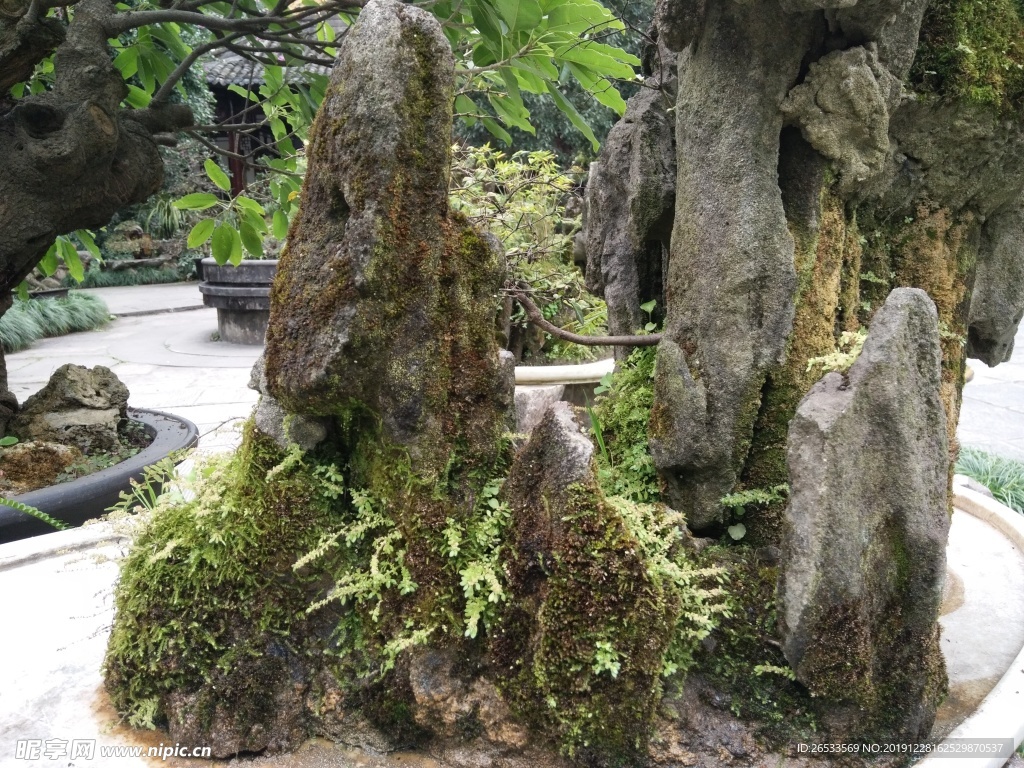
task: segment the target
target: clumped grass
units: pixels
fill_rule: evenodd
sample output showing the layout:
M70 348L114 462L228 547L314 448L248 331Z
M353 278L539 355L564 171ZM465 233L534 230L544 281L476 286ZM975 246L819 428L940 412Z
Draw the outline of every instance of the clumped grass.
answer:
M15 352L26 348L40 338L58 336L74 332L94 329L109 321L109 311L105 303L97 297L84 294L72 293L66 298L43 300L15 300L14 304L0 319L0 337L5 353Z
M184 279L178 270L146 267L130 270L106 271L95 269L87 271L81 284L75 283L72 278L68 278L69 286L88 288L96 288L115 287L156 284L178 282Z
M1018 512L1024 514L1024 463L992 454L976 448L963 447L956 466L957 472L968 476L979 482L988 488L997 500Z

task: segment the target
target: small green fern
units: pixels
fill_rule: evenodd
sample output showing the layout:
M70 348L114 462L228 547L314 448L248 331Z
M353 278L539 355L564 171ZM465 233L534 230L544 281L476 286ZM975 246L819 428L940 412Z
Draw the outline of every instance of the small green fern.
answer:
M50 525L58 530L66 530L69 526L45 513L35 507L22 503L10 498L0 497L0 503L29 515L41 521Z

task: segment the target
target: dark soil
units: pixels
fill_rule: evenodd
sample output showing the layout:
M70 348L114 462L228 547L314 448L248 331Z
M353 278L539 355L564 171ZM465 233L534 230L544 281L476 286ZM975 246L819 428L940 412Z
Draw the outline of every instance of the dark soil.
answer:
M120 446L116 451L98 452L83 454L76 448L68 448L50 443L26 443L0 449L0 494L15 495L76 479L113 466L135 455L151 443L152 439L141 422L126 420L118 431ZM75 455L68 464L68 451L73 451Z

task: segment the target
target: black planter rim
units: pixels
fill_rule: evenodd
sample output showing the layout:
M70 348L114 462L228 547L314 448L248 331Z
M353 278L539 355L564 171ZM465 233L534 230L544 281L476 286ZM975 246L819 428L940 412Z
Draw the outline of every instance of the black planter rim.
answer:
M115 465L78 479L11 497L18 502L34 507L71 526L77 526L90 519L98 517L119 500L121 491L130 489L132 480L141 481L146 467L177 451L193 447L198 443L198 430L195 424L184 418L160 411L128 407L128 419L140 422L153 438L151 444L135 455ZM52 527L22 512L0 504L0 544L54 531Z

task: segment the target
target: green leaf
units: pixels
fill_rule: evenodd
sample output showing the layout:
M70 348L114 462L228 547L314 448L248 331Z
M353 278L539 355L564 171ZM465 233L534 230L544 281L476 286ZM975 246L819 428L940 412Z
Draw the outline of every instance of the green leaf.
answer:
M556 30L578 35L590 32L624 29L624 24L620 21L609 11L598 3L591 0L568 0L553 5L548 12L546 31L552 31Z
M18 437L11 435L0 438L0 447L6 447L13 446L19 442Z
M261 216L265 215L265 210L262 205L253 199L239 194L234 200L235 204L244 209L255 213Z
M526 71L534 73L544 81L545 90L547 86L547 81L557 81L559 78L559 70L551 61L549 55L529 55L520 58L512 62L511 66L520 71Z
M189 233L187 240L187 246L190 248L198 248L209 240L214 232L215 222L213 219L203 219L196 224Z
M91 233L87 230L76 230L75 235L79 240L87 251L95 258L102 261L102 256L100 250L95 241Z
M604 77L595 76L590 69L571 62L568 67L577 80L598 102L614 111L621 116L626 108L626 103L610 80Z
M546 93L546 88L545 81L540 72L536 70L531 62L522 60L518 60L511 63L511 67L515 73L518 81L521 88L535 94Z
M499 73L505 85L507 95L511 102L513 104L520 108L525 108L515 73L510 67L500 67ZM527 116L529 115L527 110Z
M193 193L184 196L173 203L174 207L183 210L205 210L215 205L219 202L219 198L211 193Z
M231 239L231 248L229 256L229 261L236 266L243 260L243 247L240 235L237 229L230 227L229 232Z
M593 149L596 153L601 146L590 127L576 109L575 106L564 97L554 84L548 83L547 88L559 109L567 116L572 124L591 142Z
M482 0L470 0L468 7L471 13L474 26L478 29L482 36L500 51L504 49L505 37L501 30L500 20L492 7Z
M234 239L239 237L237 231L230 225L225 223L221 223L216 226L212 236L211 251L212 256L219 265L225 264L232 257L233 243Z
M230 191L231 187L231 182L227 175L212 158L205 159L204 165L207 175L214 184L222 190L226 191Z
M494 5L497 11L508 25L511 31L524 30L532 30L540 24L543 15L540 7L536 0L494 0Z
M472 126L478 122L479 109L473 100L464 94L461 94L456 97L454 111L460 115L463 121Z
M651 300L640 305L641 310L649 314L654 310L657 305L657 300Z
M738 523L728 527L728 533L733 540L738 541L744 537L746 533L745 525Z
M122 49L114 59L113 64L120 72L123 78L127 80L136 74L138 70L138 49L133 46Z
M70 275L76 282L81 283L84 279L84 268L74 244L69 240L65 238L61 238L58 242L61 257L68 269Z
M517 109L514 104L511 104L509 99L503 97L499 94L489 94L488 100L495 112L505 124L513 126L530 134L535 134L535 129L528 119L529 113L525 108Z
M272 118L269 123L272 133L276 141L279 142L283 140L288 133L287 128L283 120L276 118Z
M124 100L133 108L140 109L147 107L151 101L151 97L150 93L139 88L131 84L127 84L128 94Z
M478 67L486 67L497 63L497 55L492 44L489 41L485 40L474 47L472 54L472 60L474 65Z
M49 277L55 273L58 265L58 245L56 241L48 250L40 261L38 266L43 272L45 276Z
M264 216L251 209L242 208L239 212L241 220L247 223L253 230L261 235L266 235L269 231Z
M279 240L283 240L287 237L289 226L289 221L287 215L280 209L273 214L272 228L274 237Z
M594 71L597 75L628 80L632 80L636 77L633 67L606 52L606 50L621 53L623 52L605 45L588 41L584 41L561 47L555 51L555 59L582 65Z
M485 128L494 136L502 141L507 145L511 145L512 141L511 135L507 131L503 129L497 121L489 117L482 117L481 121Z
M263 248L262 239L260 235L247 220L240 224L240 236L241 242L245 249L252 255L261 258L263 254Z
M249 101L258 102L260 99L258 94L237 84L230 84L227 89L229 91L237 94Z

